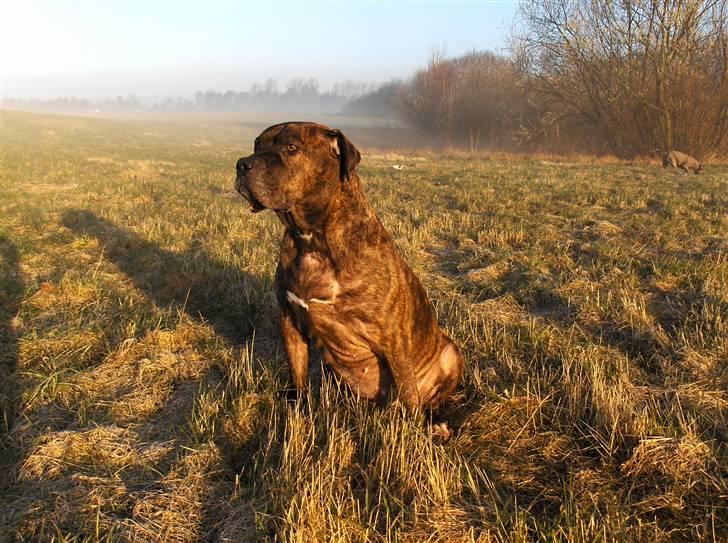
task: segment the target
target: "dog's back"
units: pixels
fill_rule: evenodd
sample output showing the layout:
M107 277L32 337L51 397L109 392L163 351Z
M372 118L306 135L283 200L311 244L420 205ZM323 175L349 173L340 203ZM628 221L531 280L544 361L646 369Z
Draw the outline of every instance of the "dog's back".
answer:
M669 151L664 153L662 158L663 168L666 168L669 164L675 170L676 168L680 168L687 172L693 171L695 174L701 171L703 167L701 163L692 157L684 153L677 151Z

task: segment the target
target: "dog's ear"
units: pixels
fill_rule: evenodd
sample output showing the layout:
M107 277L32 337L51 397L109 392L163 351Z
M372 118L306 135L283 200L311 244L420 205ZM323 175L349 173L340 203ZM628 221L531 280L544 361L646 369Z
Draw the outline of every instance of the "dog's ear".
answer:
M340 177L342 181L349 178L350 173L354 170L361 160L361 154L345 135L339 129L334 129L327 133L330 139L330 149L332 156L339 159L340 169Z

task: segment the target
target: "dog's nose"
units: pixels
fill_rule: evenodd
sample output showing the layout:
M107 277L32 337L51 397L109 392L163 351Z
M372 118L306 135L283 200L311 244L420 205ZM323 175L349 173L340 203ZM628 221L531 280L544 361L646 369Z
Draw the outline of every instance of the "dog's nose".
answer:
M253 165L251 161L244 159L240 159L237 164L236 167L238 171L248 171L252 169Z

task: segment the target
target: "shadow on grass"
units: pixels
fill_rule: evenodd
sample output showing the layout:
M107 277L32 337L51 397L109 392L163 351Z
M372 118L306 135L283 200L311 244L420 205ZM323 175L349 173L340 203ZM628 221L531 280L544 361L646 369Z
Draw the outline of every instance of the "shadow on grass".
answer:
M210 324L218 335L235 346L250 341L256 328L256 352L274 350L278 340L277 325L268 312L266 298L273 290L271 283L212 257L200 246L192 243L187 250L177 253L164 249L134 233L86 210L70 209L63 214L61 223L75 234L95 237L103 249L103 258L116 264L131 280L136 288L144 292L153 303L159 306L172 306L184 311L192 318L199 318ZM173 393L153 416L140 425L136 432L143 441L175 443L174 452L185 442L185 437L178 435L179 428L188 426L186 418L192 412L202 389L213 390L220 377L215 369L211 369L197 379L177 384ZM246 440L232 443L222 434L215 437L223 452L224 464L219 467L219 478L213 486L229 490L230 474L238 471L241 463L238 450L251 454L255 452L257 435L254 431ZM201 512L200 528L214 531L221 521L212 507L204 506ZM172 461L175 454L161 462Z
M212 326L217 334L223 337L233 344L240 344L251 338L256 324L256 317L263 307L261 294L272 290L269 282L245 272L234 266L221 262L207 254L202 248L193 246L184 252L178 253L163 249L133 232L117 225L86 210L71 209L63 213L62 224L77 234L94 236L103 248L104 258L113 262L158 306L174 305L194 318L201 318Z
M10 469L5 469L7 463L12 463L14 459L16 450L9 438L9 434L14 427L19 393L19 386L17 376L17 335L14 320L19 310L24 285L19 268L19 258L16 246L5 236L0 233L0 368L3 378L0 388L0 473L0 487L8 482L3 479L10 473Z
M88 516L83 512L88 497L104 489L118 493L117 501L102 510L105 520L124 531L153 527L161 509L170 508L171 519L187 510L174 508L177 495L182 502L191 490L199 491L200 508L185 523L185 529L198 533L200 540L213 540L224 519L221 505L232 489L234 474L231 454L221 448L221 457L203 443L209 438L226 445L222 435L195 435L197 406L219 392L224 376L215 363L200 371L160 381L157 399L151 395L156 385L133 377L116 376L97 396L72 395L70 409L61 402L49 402L40 409L30 409L22 415L24 425L15 424L18 440L25 440L23 449L6 447L6 432L12 429L21 385L29 386L14 378L17 368L17 347L13 329L24 286L19 273L17 248L0 234L0 371L11 377L0 384L0 397L3 420L0 432L0 494L6 499L0 511L0 540L14 540L24 533L28 540L43 539L44 530L88 535ZM104 259L115 264L148 299L149 303L173 308L208 323L219 336L234 346L251 340L254 328L267 330L271 326L265 298L272 288L266 281L210 256L202 247L193 245L178 254L160 247L137 234L87 210L71 209L62 214L62 224L76 235L97 238ZM104 478L104 466L98 467L80 452L77 465L58 463L63 468L53 477L22 475L21 455L30 458L34 454L29 444L47 446L72 438L83 444L96 439L102 446L139 447L141 451L163 449L153 461L153 469L141 469L131 464L117 471L113 479ZM139 400L140 391L150 394L151 407L141 406L139 416L132 410L115 413L111 408ZM96 366L82 369L87 377L96 380L105 375ZM245 451L255 450L256 444L241 440L235 444ZM76 416L82 404L85 422L80 422ZM126 371L121 365L112 371Z

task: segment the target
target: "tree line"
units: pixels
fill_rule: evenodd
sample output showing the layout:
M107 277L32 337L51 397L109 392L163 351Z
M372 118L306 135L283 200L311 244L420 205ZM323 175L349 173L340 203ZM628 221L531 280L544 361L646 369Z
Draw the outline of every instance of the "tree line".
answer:
M409 123L446 143L474 147L535 148L611 153L626 157L675 148L701 155L711 154L728 155L728 0L534 0L522 2L506 56L481 51L450 59L436 52L427 66L401 85L394 100L399 114Z
M264 83L254 83L248 91L239 92L229 91L223 93L212 90L197 92L194 97L194 106L195 110L212 111L284 111L302 114L337 113L350 101L375 90L376 84L357 81L347 81L334 84L330 90L322 91L317 80L310 78L296 78L289 81L284 91L279 91L276 79L269 79Z
M312 78L296 78L289 81L282 91L274 78L261 83L255 83L246 91L236 91L230 90L223 92L211 89L196 92L192 99L180 97L171 97L154 101L144 100L134 95L98 100L81 99L73 97L62 97L46 100L16 100L8 98L4 100L4 107L42 111L69 112L94 112L175 111L179 112L190 111L230 112L279 111L302 114L338 113L350 102L377 89L378 85L374 83L348 80L334 84L329 90L321 90L318 81Z

